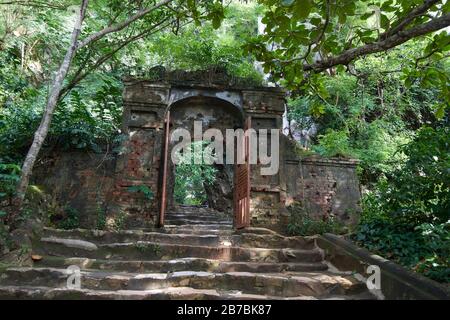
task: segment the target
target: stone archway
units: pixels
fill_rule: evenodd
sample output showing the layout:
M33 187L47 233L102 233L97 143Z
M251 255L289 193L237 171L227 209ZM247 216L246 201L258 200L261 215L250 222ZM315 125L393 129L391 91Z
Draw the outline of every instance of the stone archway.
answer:
M192 95L178 100L170 105L167 111L170 110L169 131L168 129L169 137L176 129L183 128L190 132L192 138L194 135L194 121L202 122L202 132L208 129L212 128L220 130L225 138L225 129L233 129L242 128L243 124L243 112L239 107L232 103L216 96ZM233 204L233 178L234 170L233 165L226 164L224 159L224 164L213 164L216 171L214 184L205 184L204 187L207 197L209 207L218 211L228 214L232 214ZM174 192L176 175L176 167L170 159L167 164L166 190L167 206L169 210L175 206ZM169 157L177 141L171 141L169 138L169 144L168 153ZM224 145L224 153L226 149ZM222 156L226 157L226 153Z

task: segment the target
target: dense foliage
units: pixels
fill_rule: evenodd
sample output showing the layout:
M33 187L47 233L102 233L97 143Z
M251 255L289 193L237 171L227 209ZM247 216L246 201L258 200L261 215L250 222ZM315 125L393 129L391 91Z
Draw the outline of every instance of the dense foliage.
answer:
M302 95L327 95L323 85L329 74L342 74L353 70L355 61L371 53L385 52L412 39L420 39L430 31L441 31L433 35L425 37L426 43L412 59L403 59L401 72L407 77L421 75L426 81L430 81L441 89L440 113L450 102L448 85L449 75L427 63L431 60L435 61L445 59L449 48L449 34L441 29L449 25L449 13L450 5L448 1L430 0L425 1L407 0L398 1L392 0L361 1L349 0L281 0L259 0L267 7L261 22L266 24L265 33L253 38L246 48L255 54L259 61L264 62L264 70L271 73L275 80L279 80L288 88L300 91Z
M350 156L361 160L361 181L366 185L376 181L390 171L404 156L397 148L410 141L417 129L424 125L436 126L449 120L443 116L439 118L435 115L438 109L440 90L436 87L421 87L421 76L411 80L408 87L404 82L404 75L400 72L405 58L410 59L419 52L423 41L415 41L378 57L369 57L355 63L355 73L340 74L327 78L324 82L325 97L319 95L298 97L290 101L289 118L297 127L308 128L314 123L317 129L317 135L312 138L313 149L324 156ZM450 71L449 61L441 61L434 64L437 69Z
M377 186L365 196L365 205L362 220L354 239L371 250L398 261L437 280L446 282L450 281L450 148L450 132L448 127L439 127L435 129L428 127L424 127L419 130L415 139L401 148L405 155L407 160L385 178L378 182Z

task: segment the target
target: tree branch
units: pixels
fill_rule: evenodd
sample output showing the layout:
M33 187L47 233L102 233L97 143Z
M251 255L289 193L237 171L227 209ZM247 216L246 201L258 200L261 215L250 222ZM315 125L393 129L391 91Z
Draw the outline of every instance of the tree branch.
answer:
M399 32L390 36L384 40L368 44L360 47L347 50L343 52L339 55L328 59L311 64L305 64L302 69L305 71L314 71L319 72L337 65L346 65L357 58L369 54L385 51L404 43L411 39L448 27L450 24L450 14L446 14L427 23L413 27L407 30Z
M119 31L123 29L135 21L142 18L151 12L171 2L173 0L164 0L160 2L149 8L143 9L139 11L135 14L124 21L115 25L107 27L89 36L82 41L78 43L77 49L84 47L110 33Z
M91 66L84 72L82 73L80 68L77 72L72 80L61 90L60 99L62 98L82 80L106 61L109 59L120 50L129 44L144 37L155 33L169 26L170 23L163 24L169 20L166 18L149 28L143 31L136 35L125 40L121 43L115 49L108 53L102 56Z
M30 1L22 0L24 1L17 0L19 1L14 1L0 2L0 5L16 5L34 7L48 8L60 10L67 10L67 5L62 4L60 5L45 2L39 1Z
M441 1L439 0L426 0L423 5L420 6L415 8L408 13L396 26L387 31L381 35L380 34L380 39L385 39L390 36L397 33L402 30L412 22L417 17L422 15L427 12L427 10L437 3Z

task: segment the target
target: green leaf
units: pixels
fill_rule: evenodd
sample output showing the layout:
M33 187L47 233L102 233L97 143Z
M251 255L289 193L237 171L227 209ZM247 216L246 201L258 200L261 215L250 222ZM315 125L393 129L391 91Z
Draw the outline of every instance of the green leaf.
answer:
M296 0L293 9L293 14L295 18L301 20L306 19L309 15L311 11L312 7L312 0Z
M214 16L212 20L212 24L214 29L218 29L219 28L221 24L221 20L220 17L216 16Z
M384 14L381 14L381 27L384 29L388 29L390 25L390 21L388 17Z
M440 104L437 108L435 112L435 115L437 119L443 119L445 115L446 105L444 104Z

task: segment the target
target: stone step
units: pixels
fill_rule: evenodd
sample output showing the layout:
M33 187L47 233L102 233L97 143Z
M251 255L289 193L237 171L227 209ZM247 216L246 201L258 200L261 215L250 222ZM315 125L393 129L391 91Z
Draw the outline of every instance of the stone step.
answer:
M240 293L226 292L222 292L215 290L202 290L185 287L169 288L143 291L121 290L116 291L94 290L85 289L81 290L59 288L39 287L7 286L0 287L0 300L23 299L50 300L266 300L271 298L265 296L245 295Z
M257 295L242 294L238 292L215 290L205 290L183 287L138 291L127 290L109 291L81 289L80 290L42 287L6 286L0 286L0 299L28 299L51 300L169 300L265 300L274 300L278 299L289 300L315 300L318 298L306 296L298 296L294 298L285 298ZM324 299L349 300L374 299L374 296L364 292L364 294L341 296L333 296L327 297Z
M286 237L276 234L265 234L245 233L241 233L232 237L233 244L237 246L247 247L270 248L286 248L309 249L313 249L317 247L315 237Z
M178 226L173 225L171 226L166 226L163 228L159 228L159 232L170 234L182 234L205 235L217 235L226 236L226 235L230 236L236 233L234 229L228 227L224 228L223 227L217 228L203 228L198 224L196 228L188 226L182 226L184 225ZM141 228L140 231L147 232L152 232L149 230L155 230L153 229ZM200 226L200 228L197 227Z
M231 222L233 221L233 217L224 215L204 214L194 214L188 213L190 214L167 214L164 219L174 219L172 220L181 219L189 219L196 220L201 219L205 221L213 221L211 222L218 221L227 221Z
M229 237L212 234L204 234L200 235L196 234L185 234L157 232L146 232L139 230L103 231L97 230L82 229L66 230L46 228L44 231L44 238L53 237L71 239L81 239L99 244L115 243L122 242L130 242L143 241L163 243L181 244L188 243L192 245L201 245L205 246L214 245L219 245L222 241L227 239Z
M165 221L165 225L209 225L213 224L218 225L223 225L232 227L233 226L233 222L232 221L224 220L215 220L207 221L200 219L183 219L179 218L181 219L166 219Z
M140 274L94 271L81 271L81 285L82 289L101 290L149 290L179 287L190 287L196 289L218 289L230 291L239 291L246 294L252 294L285 297L307 296L322 297L333 295L360 294L366 289L365 284L350 276L321 273L297 273L288 275L241 272L217 273L188 271L168 273L154 273ZM19 285L34 286L49 286L55 288L66 288L69 275L65 269L43 268L9 268L1 275L0 286L15 286Z
M218 215L224 215L224 213L213 210L215 209L200 207L190 207L186 206L188 207L181 207L169 208L169 210L167 210L167 214L187 214L191 213L193 214Z
M198 218L200 219L173 219L167 218L165 221L165 225L210 225L208 226L215 225L222 225L232 227L233 224L232 221L226 220L205 220Z
M127 261L115 260L109 260L82 258L64 258L60 257L44 256L41 261L35 262L35 267L42 267L65 268L72 265L76 265L82 269L94 269L112 271L120 271L133 273L144 272L156 272L197 271L220 272L243 272L264 273L291 272L314 271L325 271L329 268L325 262L301 263L273 263L251 262L229 262L217 260L200 258L185 258L170 260L157 260L153 261L131 260Z
M102 259L127 260L166 260L189 257L216 259L223 261L279 262L319 262L323 260L323 252L320 248L308 249L292 249L254 248L231 246L203 246L157 243L142 241L104 244L96 245L91 242L69 239L50 237L48 238L43 238L33 246L33 250L36 254L72 257L82 257Z
M220 225L166 225L162 228L135 228L132 230L139 230L145 232L159 232L172 233L176 233L209 234L233 234L250 233L264 235L272 234L275 235L280 235L272 230L266 228L262 228L252 227L236 230L233 227Z
M198 230L233 230L233 224L217 223L199 224L201 223L193 224L187 224L167 223L167 220L164 225L164 229L177 228L183 229Z
M145 232L141 230L136 230L106 231L83 229L64 230L60 229L46 228L43 234L44 238L51 237L71 239L81 239L99 244L144 241L163 243L199 245L204 246L222 245L229 242L233 246L271 248L292 248L311 249L315 247L315 239L312 237L286 237L276 234L271 234L263 235L251 233L231 234L226 235L216 234L203 234L152 232Z

